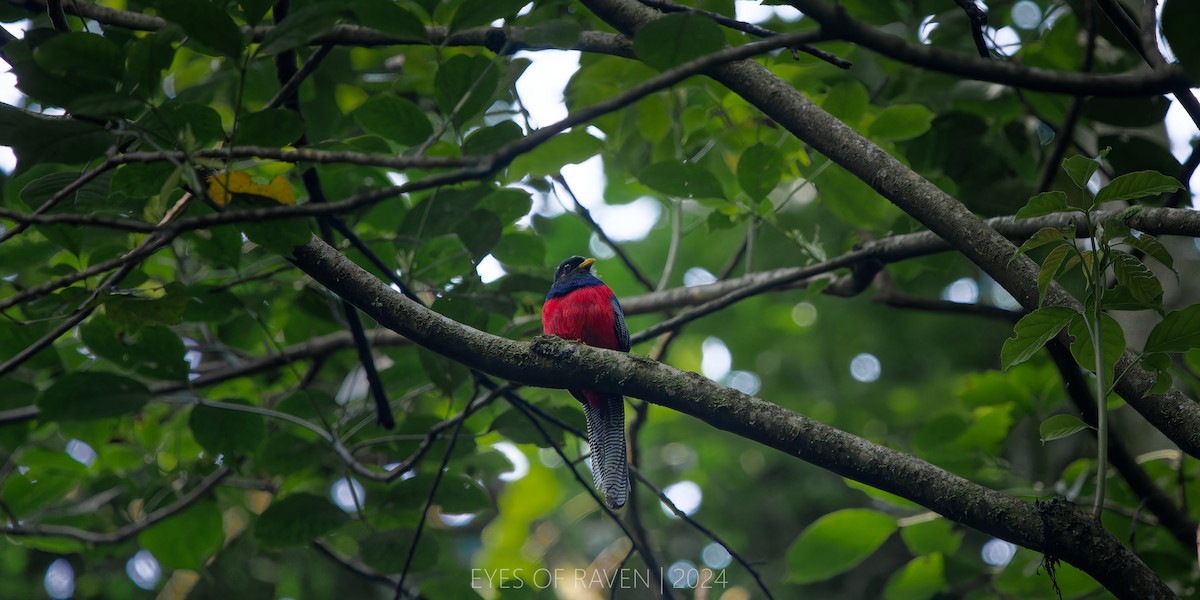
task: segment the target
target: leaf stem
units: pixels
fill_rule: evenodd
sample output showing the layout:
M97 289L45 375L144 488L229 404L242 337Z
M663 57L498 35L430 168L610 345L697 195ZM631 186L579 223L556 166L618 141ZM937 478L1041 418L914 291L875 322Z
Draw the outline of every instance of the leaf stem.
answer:
M1093 252L1091 287L1093 300L1090 323L1092 345L1094 354L1097 420L1097 487L1092 512L1093 518L1100 520L1106 493L1108 453L1108 420L1105 379L1105 369L1102 340L1102 298L1105 287L1103 277L1107 253L1101 246L1100 236L1089 210L1085 215L1092 244Z

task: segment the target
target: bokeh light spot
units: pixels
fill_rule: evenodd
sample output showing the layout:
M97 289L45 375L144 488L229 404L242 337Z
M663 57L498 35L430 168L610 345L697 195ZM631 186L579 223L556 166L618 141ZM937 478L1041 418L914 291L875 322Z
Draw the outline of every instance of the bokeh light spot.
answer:
M956 280L944 288L941 296L943 300L956 303L965 304L973 304L978 301L979 293L979 287L977 283L974 279L964 277Z
M732 559L731 553L723 546L718 543L714 542L707 545L702 551L702 559L706 566L715 569L720 569L726 567L731 563Z
M513 470L502 473L497 476L499 480L507 482L517 481L526 475L530 469L530 464L528 459L513 442L503 441L492 445L493 448L505 456L513 465Z
M141 589L148 590L154 589L161 577L162 573L160 565L155 557L148 550L140 550L126 562L126 573L134 584Z
M714 284L717 280L716 276L702 268L694 267L688 269L683 276L683 280L685 287L690 287Z
M981 551L981 558L987 565L995 567L1004 567L1012 560L1016 552L1016 546L1009 542L994 538L985 543Z
M76 461L90 468L97 458L97 452L87 443L77 439L71 439L66 445L66 451L69 456Z
M63 558L58 558L52 562L46 571L43 582L47 595L56 600L65 600L74 596L74 571L69 561Z
M805 328L812 326L816 322L818 314L815 306L808 302L800 302L795 305L791 312L791 317L793 321L797 326Z
M354 479L348 479L343 477L335 481L330 488L330 492L331 500L343 511L349 513L357 512L359 507L364 506L366 500L365 489L361 483Z
M881 372L881 364L878 358L871 354L867 353L860 353L851 360L850 367L851 374L854 379L861 382L873 382L879 379Z
M715 381L723 379L730 372L732 364L732 355L723 341L715 337L707 337L702 344L702 356L701 371L704 376Z
M685 480L666 487L663 492L680 511L689 516L695 513L701 505L703 496L701 488L694 482ZM665 514L675 517L675 513L664 503L660 503Z

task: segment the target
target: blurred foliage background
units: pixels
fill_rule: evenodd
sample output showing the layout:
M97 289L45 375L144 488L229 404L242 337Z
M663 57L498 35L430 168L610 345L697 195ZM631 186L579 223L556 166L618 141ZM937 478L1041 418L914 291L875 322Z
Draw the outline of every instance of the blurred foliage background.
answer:
M0 597L389 598L402 572L407 590L426 598L607 598L613 573L627 577L618 598L659 597L652 566L680 598L764 598L745 559L776 598L1054 598L1039 555L947 521L905 500L866 488L666 409L633 401L639 496L619 517L646 530L656 561L640 556L552 447L559 446L588 482L584 443L557 425L584 427L576 402L562 390L520 389L517 394L555 420L540 420L548 438L506 400L486 403L457 426L444 423L487 394L462 367L364 323L382 387L397 417L395 430L381 429L342 305L272 249L309 231L303 220L182 230L147 256L120 258L156 238L105 223L160 223L185 195L218 171L246 173L260 187L281 176L283 188L237 188L233 208L313 197L301 176L311 168L327 201L341 201L443 171L380 166L360 157L457 157L486 155L563 116L616 95L673 63L755 38L688 12L632 43L640 60L594 52L512 51L503 41L445 44L445 31L467 35L500 19L530 45L572 48L585 30L612 31L572 1L294 0L288 15L266 0L118 0L66 3L65 31L56 31L43 3L13 1L0 6L0 16L18 36L2 46L23 97L0 110L0 142L14 149L16 168L3 177L0 296L11 299L0 322L0 440L0 498L11 535L0 546ZM404 193L340 216L363 245L338 247L381 277L389 273L434 309L472 327L522 340L539 332L539 307L556 263L573 254L596 256L605 282L627 302L650 292L603 238L608 235L656 288L669 289L824 261L867 241L920 230L915 221L711 79L695 77L567 132L478 181ZM1094 486L1094 438L1083 434L1042 444L1037 426L1052 414L1072 412L1056 365L1044 354L1002 373L998 355L1020 307L968 260L949 252L889 264L866 292L850 298L821 294L818 285L757 295L635 349L1019 497L1089 502ZM828 41L818 47L853 64L847 70L803 52L758 57L772 72L982 216L1011 215L1042 188L1067 189L1059 160L1111 147L1099 180L1146 168L1187 180L1197 165L1187 137L1196 130L1171 99L1162 96L1072 99L914 68L846 42ZM1143 60L1091 1L987 1L989 59L1064 71L1084 66L1088 19L1095 27L1094 73L1132 71ZM1120 477L1112 476L1104 524L1184 595L1196 595L1196 551L1172 540ZM975 55L971 21L953 1L843 0L848 15L914 43ZM1113 428L1157 485L1195 519L1200 515L1200 468L1116 399ZM1168 311L1195 303L1198 249L1191 238L1165 238L1180 277L1156 266ZM693 6L783 32L817 28L791 7L703 0ZM235 145L358 153L346 160L219 159L197 152ZM316 65L298 88L299 113L274 99L281 86L276 61ZM1104 597L1096 582L1064 563L1056 573L1063 598ZM1175 383L1195 397L1200 356L1195 349L1174 363ZM1131 347L1137 347L1159 315L1144 311L1119 315ZM118 281L106 281L113 266L43 293L37 286L113 261L132 266ZM12 216L36 211L94 221L21 227ZM1170 0L1164 22L1200 22L1200 5ZM27 359L11 360L80 313L87 317ZM634 333L664 319L671 308L628 316ZM221 207L196 200L178 217L203 219ZM562 113L546 112L559 90L541 79L566 81ZM656 498L657 488L705 530L676 515ZM157 153L157 161L105 161L128 152ZM1184 191L1146 203L1191 206ZM354 37L369 27L390 42ZM1195 47L1175 49L1187 68Z

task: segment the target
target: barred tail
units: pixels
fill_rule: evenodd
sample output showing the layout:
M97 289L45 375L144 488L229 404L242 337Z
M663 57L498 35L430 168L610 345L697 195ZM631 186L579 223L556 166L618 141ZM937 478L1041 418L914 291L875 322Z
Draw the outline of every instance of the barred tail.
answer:
M589 402L582 402L586 420L594 484L603 495L608 506L614 509L618 509L625 505L629 492L629 485L626 452L626 437L624 423L624 403L621 395L595 395L602 407L597 408Z

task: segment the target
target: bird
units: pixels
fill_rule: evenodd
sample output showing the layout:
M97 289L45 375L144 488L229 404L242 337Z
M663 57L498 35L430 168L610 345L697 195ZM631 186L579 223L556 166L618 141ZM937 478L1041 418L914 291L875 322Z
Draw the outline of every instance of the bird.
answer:
M576 340L590 346L628 352L630 348L630 337L621 306L613 291L599 279L593 270L595 259L572 256L561 263L555 271L553 283L546 297L542 315L543 333L569 340ZM594 484L610 508L618 509L625 505L629 493L623 396L616 394L604 393L587 389L568 389L570 393L581 403L586 420Z

